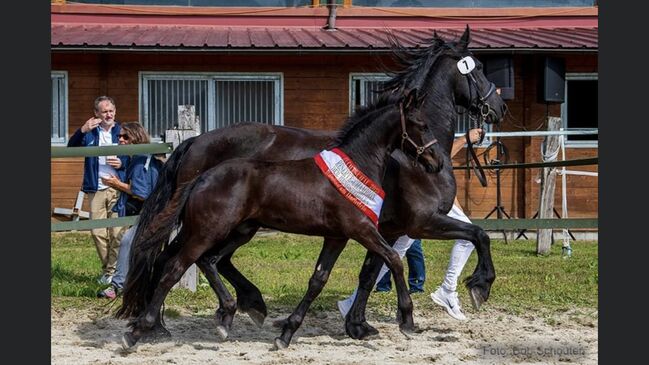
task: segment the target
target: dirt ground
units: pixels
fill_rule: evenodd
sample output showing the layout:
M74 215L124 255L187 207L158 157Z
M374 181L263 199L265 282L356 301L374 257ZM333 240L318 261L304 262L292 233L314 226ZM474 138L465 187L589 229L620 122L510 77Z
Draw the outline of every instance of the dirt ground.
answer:
M120 339L126 329L126 321L116 319L105 312L52 309L51 316L51 364L288 364L550 364L598 364L598 312L575 311L537 318L531 315L510 315L491 309L482 310L478 313L468 313L469 321L459 323L441 310L428 313L415 312L415 321L420 331L410 338L400 332L393 318L368 315L368 322L379 330L380 334L368 340L353 340L344 333L343 322L337 312L309 314L288 349L273 351L273 340L281 331L273 326L271 321L286 317L288 313L271 313L260 329L245 315L237 314L229 338L222 341L217 335L211 314L185 315L166 319L167 327L173 336L171 340L153 344L143 343L128 351L122 350Z

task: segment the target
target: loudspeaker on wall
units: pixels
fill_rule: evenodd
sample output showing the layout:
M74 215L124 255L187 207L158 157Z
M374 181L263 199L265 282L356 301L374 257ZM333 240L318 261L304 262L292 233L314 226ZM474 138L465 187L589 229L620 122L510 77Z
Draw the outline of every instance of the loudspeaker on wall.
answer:
M565 100L565 61L563 58L553 57L545 57L543 61L542 73L542 77L540 85L541 89L539 94L542 102L551 103L563 103Z

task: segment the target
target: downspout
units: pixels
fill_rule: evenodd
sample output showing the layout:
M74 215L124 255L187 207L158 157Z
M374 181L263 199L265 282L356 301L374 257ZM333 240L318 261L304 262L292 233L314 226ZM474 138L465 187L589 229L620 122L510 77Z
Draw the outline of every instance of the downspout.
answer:
M328 19L327 23L323 28L328 31L336 31L335 20L336 22L336 10L337 6L336 4L336 0L327 0L327 7L329 11Z

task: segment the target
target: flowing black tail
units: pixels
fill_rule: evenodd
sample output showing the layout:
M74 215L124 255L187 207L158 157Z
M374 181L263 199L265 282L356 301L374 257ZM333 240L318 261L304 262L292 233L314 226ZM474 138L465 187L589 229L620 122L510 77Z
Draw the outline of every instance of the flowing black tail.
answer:
M176 176L183 157L196 138L192 137L182 143L177 147L163 166L153 191L145 201L138 220L138 225L133 240L130 255L129 269L124 288L123 304L116 314L117 318L127 318L138 315L145 307L152 295L156 285L152 287L149 283L157 283L162 267L160 261L166 261L168 255L159 256L165 247L182 211L182 207L191 190L186 188L192 185L193 181L188 182L176 187Z
M136 247L136 242L147 239L146 235L152 231L148 230L153 222L159 223L158 216L169 204L176 191L176 181L179 169L184 156L194 142L197 137L191 137L180 144L172 153L160 171L158 178L153 190L144 202L141 210L139 214L138 225L132 247Z
M182 228L175 239L167 245L169 234L165 235L161 242L157 234L152 235L150 239L140 241L137 250L134 242L130 253L129 270L125 282L122 305L116 313L116 317L126 319L140 316L150 301L162 275L164 264L179 251L182 246L182 238L183 234ZM183 213L185 204L197 182L202 180L200 175L182 185L178 189L179 198L173 200L169 210L164 211L169 214L161 218L165 221L177 222Z

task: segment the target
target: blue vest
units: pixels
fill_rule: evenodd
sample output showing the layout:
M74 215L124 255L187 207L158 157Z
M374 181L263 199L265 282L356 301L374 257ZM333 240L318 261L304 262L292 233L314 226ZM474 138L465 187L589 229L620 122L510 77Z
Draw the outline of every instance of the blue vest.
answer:
M126 176L123 181L130 184L130 189L132 193L143 200L147 198L155 186L162 164L159 160L150 155L134 155L130 160L126 172ZM133 205L137 206L141 205L141 201L127 194L122 192L116 205L119 216L126 216L126 205L129 200L134 200Z

